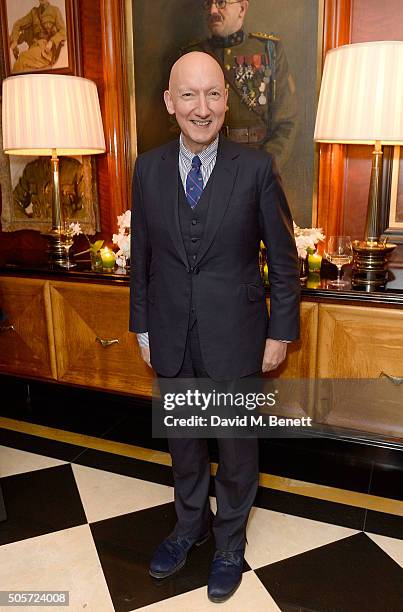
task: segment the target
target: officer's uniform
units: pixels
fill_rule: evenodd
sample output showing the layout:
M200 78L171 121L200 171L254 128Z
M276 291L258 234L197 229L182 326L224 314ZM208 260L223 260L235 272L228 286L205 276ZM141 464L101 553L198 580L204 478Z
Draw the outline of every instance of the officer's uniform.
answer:
M54 64L60 52L61 46L66 39L66 27L61 13L58 7L48 4L43 6L35 7L25 16L15 22L10 37L10 45L15 43L19 45L25 42L29 48L21 53L12 68L12 73L44 69L48 68ZM52 49L49 51L45 48L49 41L53 41Z
M13 201L16 208L24 211L27 216L39 219L51 219L52 215L53 181L53 177L50 159L43 157L39 158L27 164L20 179L13 192ZM83 165L75 158L61 157L60 162L60 175L61 203L67 217L72 218L84 207L84 186Z
M280 39L272 34L258 33L246 34L243 29L226 37L214 36L206 40L194 43L181 50L183 54L192 51L204 51L216 57L223 69L229 94L224 134L230 139L234 141L265 149L275 155L277 164L281 167L287 160L294 144L296 129L297 105L295 86Z

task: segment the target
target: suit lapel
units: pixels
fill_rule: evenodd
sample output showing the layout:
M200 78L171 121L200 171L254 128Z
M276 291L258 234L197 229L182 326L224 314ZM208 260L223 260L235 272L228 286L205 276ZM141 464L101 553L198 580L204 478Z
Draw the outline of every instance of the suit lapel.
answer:
M199 250L198 262L200 262L208 250L212 243L217 232L223 217L227 209L234 186L238 170L238 165L236 160L238 154L230 142L220 136L219 144L216 163L212 174L210 178L213 179L205 228Z
M168 145L161 157L161 166L160 183L159 187L161 195L166 224L170 233L171 237L180 257L186 266L188 266L187 256L180 227L178 204L178 173L179 139Z

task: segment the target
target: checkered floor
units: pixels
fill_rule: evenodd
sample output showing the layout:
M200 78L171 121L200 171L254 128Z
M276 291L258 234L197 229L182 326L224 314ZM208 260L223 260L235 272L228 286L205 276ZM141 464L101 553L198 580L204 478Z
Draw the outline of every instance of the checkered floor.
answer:
M0 590L61 590L70 592L70 610L99 612L145 610L185 612L218 608L207 600L206 589L209 567L214 551L213 540L190 553L186 567L175 576L158 582L148 576L148 563L153 550L175 524L171 475L168 466L63 444L51 456L30 452L29 435L26 443L15 449L10 442L0 448L0 477L8 518L0 524ZM234 612L262 611L359 612L403 612L403 517L385 515L346 505L332 503L267 489L259 494L250 518L243 581L235 596L219 607ZM215 509L215 499L212 495L211 504Z

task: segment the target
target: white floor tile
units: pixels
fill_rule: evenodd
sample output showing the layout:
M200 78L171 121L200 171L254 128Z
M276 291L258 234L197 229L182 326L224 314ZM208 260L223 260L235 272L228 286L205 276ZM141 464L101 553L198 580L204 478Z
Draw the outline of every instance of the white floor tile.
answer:
M158 484L93 468L73 464L72 467L88 521L93 522L136 511L173 501L173 488L168 486Z
M0 547L0 582L2 590L52 590L69 591L70 597L69 608L60 607L37 607L33 609L46 612L52 609L93 612L114 612L113 606L89 526L84 525L5 545ZM28 606L16 606L12 610L26 612Z
M393 538L376 534L366 533L366 535L372 539L378 546L403 568L403 540Z
M249 565L254 569L319 547L355 534L356 530L351 529L259 508L253 507L250 516L247 529L247 537L248 543L245 553L245 557Z
M0 446L0 477L4 477L36 470L62 465L68 462L60 460L25 451L15 449L4 446Z

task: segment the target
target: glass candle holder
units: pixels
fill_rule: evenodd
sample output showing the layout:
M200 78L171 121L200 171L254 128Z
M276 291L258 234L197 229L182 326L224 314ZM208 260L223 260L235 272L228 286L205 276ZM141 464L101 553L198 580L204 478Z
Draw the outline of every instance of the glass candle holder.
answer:
M322 257L319 253L316 252L308 254L308 268L309 272L320 272L321 267Z
M115 265L116 258L115 254L112 250L107 247L104 248L100 250L102 262L103 271L106 272L113 272Z

